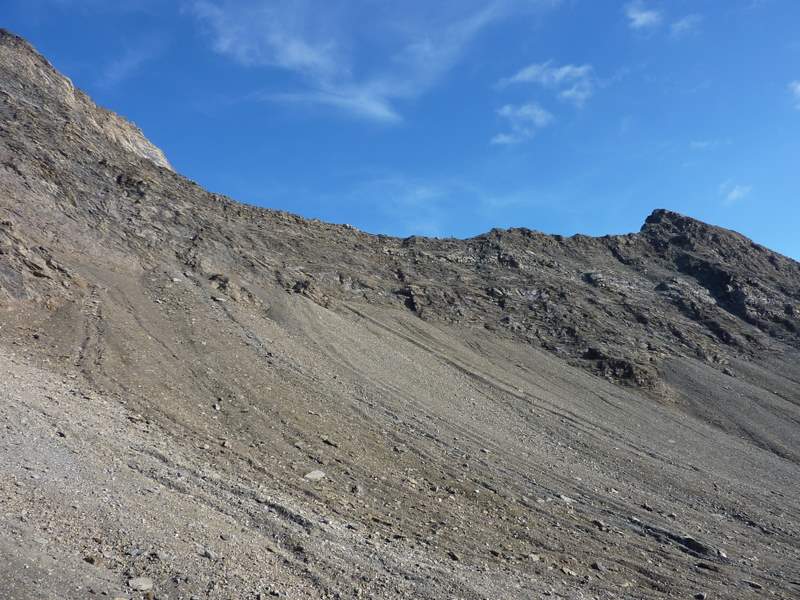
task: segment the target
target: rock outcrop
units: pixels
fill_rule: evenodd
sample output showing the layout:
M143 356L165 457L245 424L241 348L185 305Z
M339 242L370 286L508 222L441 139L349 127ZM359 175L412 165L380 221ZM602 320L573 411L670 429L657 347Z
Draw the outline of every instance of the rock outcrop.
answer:
M754 589L777 598L796 597L800 589L800 265L739 235L666 210L656 210L637 233L596 238L552 236L526 229L494 230L471 239L394 238L242 204L205 190L171 170L164 156L134 125L96 106L23 40L0 31L0 453L0 557L0 597L17 600L46 597L295 598L670 598L753 598Z

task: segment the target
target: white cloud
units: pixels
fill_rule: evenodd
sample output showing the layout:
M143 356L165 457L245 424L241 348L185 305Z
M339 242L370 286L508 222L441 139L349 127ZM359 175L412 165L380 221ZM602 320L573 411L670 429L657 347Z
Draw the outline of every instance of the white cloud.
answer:
M396 171L375 170L367 169L351 174L354 178L350 186L334 193L325 191L317 193L321 206L337 205L336 218L346 214L352 224L364 230L402 236L415 235L440 236L444 234L474 235L483 231L472 229L475 223L490 221L497 226L519 225L519 210L536 206L547 208L560 205L559 200L551 193L535 187L507 187L494 180L488 188L468 171L422 178ZM320 218L330 220L332 213L321 212ZM454 222L453 214L458 214L462 217Z
M749 195L752 190L752 186L746 185L736 185L727 193L726 200L730 202L734 202L744 198Z
M491 143L504 145L521 143L534 137L538 131L554 122L554 116L535 102L520 105L506 105L498 110L497 114L508 122L510 132L498 134L492 138Z
M391 224L391 234L404 236L411 235L438 236L452 228L452 213L457 210L471 210L482 203L483 193L460 177L454 179L444 178L422 179L395 172L372 172L368 170L361 173L350 188L332 195L323 195L323 204L331 205L335 203L343 207L354 215L354 224L369 231L375 224Z
M731 205L747 197L752 192L753 188L751 185L747 185L736 183L730 180L720 184L719 191L723 198L723 202L727 205Z
M135 45L129 47L119 56L106 65L101 74L97 83L104 88L111 88L132 76L148 62L162 54L166 46L164 39L154 35L142 39Z
M265 100L331 107L374 121L393 122L401 119L397 102L415 98L429 90L460 61L473 40L488 27L513 14L550 7L558 3L554 0L472 0L404 3L368 2L317 2L310 0L192 0L188 12L207 28L215 51L245 66L281 69L295 76L294 89L263 90L254 96Z
M513 84L532 83L548 88L558 90L558 97L573 104L578 107L582 107L593 94L595 85L593 74L593 69L591 65L575 65L571 64L560 66L554 66L551 60L544 63L532 64L520 70L514 75L498 82L501 87Z
M306 22L312 17L306 2L297 2L294 6L285 2L268 3L200 0L193 3L191 10L195 17L210 27L215 51L247 66L271 66L291 70L318 77L332 77L340 67L341 62L336 55L338 49L331 35L323 30L320 24Z
M154 13L163 9L159 0L116 0L112 2L105 0L40 0L36 3L29 0L19 0L19 4L24 4L26 9L31 10L43 9L48 10L54 7L95 15L99 13Z
M800 110L800 80L796 80L789 83L789 90L794 100L796 109Z
M314 91L271 93L265 92L256 94L252 97L270 101L312 106L330 106L361 117L376 121L388 123L401 121L401 117L392 106L390 100L377 93L372 93L368 86L361 88L357 86Z
M724 146L728 146L732 143L730 139L697 139L689 142L689 147L693 150L702 151L713 150Z
M697 32L703 20L701 15L695 14L690 14L672 23L670 27L670 32L673 37L678 38L687 36Z
M663 19L661 12L657 10L646 8L642 1L638 0L628 3L625 7L624 11L629 21L629 27L635 30L651 29L660 25Z
M561 84L566 81L571 81L585 78L590 75L591 70L591 66L586 65L580 66L570 65L566 65L559 67L552 67L552 60L544 63L532 64L522 69L510 78L505 79L502 83L506 84L511 83L538 83L547 86L556 86Z

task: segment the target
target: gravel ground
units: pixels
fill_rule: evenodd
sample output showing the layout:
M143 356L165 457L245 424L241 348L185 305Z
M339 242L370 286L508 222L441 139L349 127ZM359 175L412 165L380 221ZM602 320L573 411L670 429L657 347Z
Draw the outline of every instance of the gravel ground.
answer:
M242 205L199 188L173 172L161 153L129 123L96 107L21 39L0 31L0 554L0 598L254 599L263 598L796 598L800 592L800 306L800 265L730 232L665 211L654 211L639 233L601 238L548 236L525 230L494 231L470 240L394 239Z

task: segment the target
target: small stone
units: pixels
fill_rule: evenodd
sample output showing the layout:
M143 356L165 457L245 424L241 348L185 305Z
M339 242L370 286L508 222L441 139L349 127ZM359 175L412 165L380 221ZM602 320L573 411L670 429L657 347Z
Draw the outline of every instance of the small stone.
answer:
M707 597L706 593L702 592L699 592L694 595L695 600L705 600L708 598Z
M304 475L304 479L315 482L323 479L327 476L323 471L319 470L314 470Z
M460 557L454 552L452 551L448 551L448 556L451 560L456 561L460 561Z
M605 566L601 563L598 561L596 561L591 564L591 568L599 572L604 572L607 570Z
M561 571L566 575L573 577L577 577L577 573L566 567L561 567Z
M152 590L154 586L152 579L145 577L139 577L128 580L128 584L131 589L144 592Z
M596 526L599 530L604 531L608 530L609 529L607 523L606 525L603 521L596 519L592 521L592 524Z
M218 558L217 554L208 548L203 548L202 553L201 551L201 556L210 560L217 560Z
M754 589L759 590L763 589L763 586L753 581L749 580L743 580L743 584L744 583Z

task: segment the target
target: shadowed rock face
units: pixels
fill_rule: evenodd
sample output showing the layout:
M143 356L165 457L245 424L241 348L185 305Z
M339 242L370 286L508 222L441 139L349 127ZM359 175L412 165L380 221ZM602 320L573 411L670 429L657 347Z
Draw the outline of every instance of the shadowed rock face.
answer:
M365 597L468 598L593 597L602 598L753 597L756 589L788 599L800 592L800 502L795 491L800 471L800 265L739 235L665 210L655 210L638 233L600 238L551 236L524 229L498 230L467 240L387 237L236 203L181 178L136 127L95 105L20 38L0 31L0 373L8 374L0 387L2 520L0 552L14 559L0 569L0 587L7 598L86 597L86 591L140 597L151 583L157 597Z

